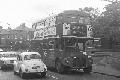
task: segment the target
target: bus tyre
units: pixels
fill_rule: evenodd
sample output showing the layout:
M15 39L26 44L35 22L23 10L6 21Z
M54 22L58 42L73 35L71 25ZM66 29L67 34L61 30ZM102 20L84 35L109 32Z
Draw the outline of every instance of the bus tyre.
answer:
M56 65L57 72L61 74L64 73L64 68L61 62L59 60L58 62L57 60Z
M83 69L84 72L86 73L90 73L92 70L92 66L90 66L88 67Z

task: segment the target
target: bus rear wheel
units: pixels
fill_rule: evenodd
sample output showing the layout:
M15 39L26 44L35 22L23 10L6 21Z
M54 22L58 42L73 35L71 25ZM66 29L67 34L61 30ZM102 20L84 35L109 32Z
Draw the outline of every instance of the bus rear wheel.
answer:
M85 73L90 73L92 70L92 66L90 66L88 67L83 69Z

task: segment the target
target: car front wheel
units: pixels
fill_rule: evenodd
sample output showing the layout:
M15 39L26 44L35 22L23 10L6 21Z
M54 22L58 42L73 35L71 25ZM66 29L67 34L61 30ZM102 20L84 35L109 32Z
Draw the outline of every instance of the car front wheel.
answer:
M46 76L46 72L42 72L41 75L41 77L45 77Z
M25 78L25 72L24 74L20 68L19 72L19 76L23 79Z
M14 75L18 74L16 73L18 72L14 71Z

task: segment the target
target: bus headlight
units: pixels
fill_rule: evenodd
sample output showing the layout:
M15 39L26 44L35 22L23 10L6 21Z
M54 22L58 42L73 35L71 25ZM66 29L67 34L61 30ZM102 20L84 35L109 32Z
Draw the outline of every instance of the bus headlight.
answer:
M66 58L64 59L65 63L69 63L70 61L70 59L68 58Z
M69 61L67 60L64 61L67 63L69 63Z
M88 58L91 58L91 56L88 56Z

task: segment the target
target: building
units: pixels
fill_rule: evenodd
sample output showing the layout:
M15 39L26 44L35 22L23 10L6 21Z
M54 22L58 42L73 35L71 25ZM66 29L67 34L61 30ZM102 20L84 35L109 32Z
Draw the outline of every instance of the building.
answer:
M22 23L22 24L14 29L9 28L7 29L2 29L2 26L0 26L0 47L9 46L10 45L14 45L16 42L27 41L31 40L33 38L34 30L30 28L26 27L25 23Z
M25 23L22 23L21 25L12 30L12 34L14 35L14 40L31 40L33 38L33 34L34 30L31 28L26 27Z

